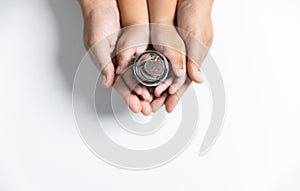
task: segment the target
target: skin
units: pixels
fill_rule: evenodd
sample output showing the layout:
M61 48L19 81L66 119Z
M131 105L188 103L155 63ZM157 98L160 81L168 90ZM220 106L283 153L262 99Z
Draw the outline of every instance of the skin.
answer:
M110 56L116 44L117 40L117 35L110 36L120 29L119 18L119 13L116 1L108 0L79 0L81 7L83 15L84 23L84 37L83 39L85 47L89 52L92 59L102 74L102 86L106 88L112 85L114 81L115 75L115 68ZM112 38L107 38L109 36Z
M118 1L118 6L115 0L79 0L82 9L84 20L84 43L91 57L103 75L103 79L102 83L103 87L108 87L115 83L114 86L126 101L132 111L137 112L141 112L147 115L151 113L150 108L154 111L156 111L165 104L167 112L172 112L181 97L191 83L191 80L198 83L203 82L200 71L200 67L212 43L213 35L211 16L212 0L166 0L162 1L154 0L148 0L148 9L145 1L134 0ZM138 54L145 50L143 43L148 43L146 39L149 35L149 29L126 30L119 38L115 35L110 35L120 29L120 14L122 27L130 26L149 22L169 27L151 27L150 31L152 43L157 44L153 47L162 53L171 61L174 72L173 76L155 88L146 88L132 85L136 82L131 82L119 75L124 72L129 68L129 60L133 58ZM110 56L113 51L116 47L121 52L117 56L117 61L113 62ZM177 15L176 26L188 32L183 33L179 31L179 36L176 30L171 28L174 24L175 13ZM181 78L182 74L180 70L188 74L189 78ZM118 63L121 69L115 69L114 63ZM187 54L187 58L182 56L183 52ZM195 39L202 44L194 43ZM132 45L141 43L139 47ZM136 11L131 11L130 6Z
M162 24L169 25L173 26L173 24L176 12L177 0L166 0L162 1L158 0L148 0L149 15L151 23L158 23Z
M178 0L177 13L177 22L178 28L188 32L184 34L180 33L182 38L186 44L187 54L187 71L188 75L193 82L201 83L203 80L201 76L200 69L201 65L207 54L212 44L213 38L213 31L211 15L213 0ZM199 47L199 43L195 43L195 39L203 45Z
M147 0L118 0L119 9L121 17L122 28L125 28L123 33L121 36L117 45L117 50L118 52L117 57L118 67L116 71L117 74L121 74L128 66L131 60L139 54L143 52L147 49L147 45L149 41L149 28L143 25L149 23L148 16ZM129 26L139 25L141 26L131 27Z
M165 92L160 98L155 100L151 103L153 111L156 111L165 104L167 112L172 112L183 94L187 89L191 83L193 81L198 83L202 83L203 81L200 70L201 65L207 54L212 44L213 38L213 30L212 26L211 13L213 1L211 0L178 0L177 9L177 27L185 32L178 30L185 44L187 53L186 64L187 69L188 77L185 82L175 94L169 95ZM196 39L198 42L194 43ZM169 24L172 22L168 22Z
M211 12L213 1L211 0L178 0L177 15L177 22L178 28L182 29L189 33L183 32L185 33L180 32L181 36L185 43L187 51L187 61L186 59L187 70L189 78L187 78L184 85L173 95L167 96L164 103L168 112L172 112L179 101L181 97L190 85L192 81L199 83L202 83L203 81L200 71L200 67L208 52L212 44L213 38L213 32L211 16ZM196 39L198 42L194 43ZM160 104L163 102L161 100Z
M175 95L178 90L183 86L186 78L186 71L185 54L186 52L184 43L174 26L174 20L176 12L177 0L166 0L162 1L154 0L148 0L149 13L150 17L150 22L155 24L151 25L151 41L153 45L154 49L160 52L167 57L170 62L172 66L172 75L167 78L167 80L158 85L154 90L154 94L156 98L151 105L154 112L158 110L165 103L167 113L173 110L177 103L172 101L166 102L171 95Z
M131 102L135 105L140 105L139 109L135 108L131 111L137 112L135 111L141 112L145 115L150 115L152 110L150 103L154 97L149 92L147 88L143 86L138 84L134 79L130 66L135 57L145 51L146 51L149 43L149 28L147 24L149 23L148 15L147 0L118 0L118 4L121 17L121 21L123 30L121 35L116 46L117 54L116 59L117 63L117 67L116 74L121 75L125 85L129 88L130 92L132 89L131 97L135 96L140 99L132 98Z
M111 55L117 45L118 38L117 33L120 29L120 18L118 6L116 1L112 0L79 0L80 5L82 10L84 21L84 44L89 53L90 56L97 67L102 74L102 86L106 88L112 86L114 83L114 88L116 89L126 102L131 110L136 113L140 112L142 111L145 115L149 114L150 106L141 101L137 95L132 93L130 89L126 85L124 81L115 74L115 68L113 60L111 59Z

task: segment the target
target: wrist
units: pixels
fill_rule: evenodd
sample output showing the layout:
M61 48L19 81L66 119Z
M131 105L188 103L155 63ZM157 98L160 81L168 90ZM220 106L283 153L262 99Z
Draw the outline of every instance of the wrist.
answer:
M150 23L148 21L140 20L135 20L133 21L122 21L122 27L129 27L135 25L147 25Z
M174 19L172 18L173 19L165 18L151 18L151 23L159 24L164 25L169 25L173 26L174 24Z
M174 34L175 31L177 33L175 26L170 24L158 23L151 23L150 28L150 35L155 38L157 38L155 37L162 34L166 35L164 34Z

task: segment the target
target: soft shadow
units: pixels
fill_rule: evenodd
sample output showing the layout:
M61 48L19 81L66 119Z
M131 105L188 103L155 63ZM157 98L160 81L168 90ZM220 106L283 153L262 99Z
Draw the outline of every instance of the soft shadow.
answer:
M72 90L74 77L77 69L82 59L86 53L82 41L83 21L79 4L75 1L64 1L48 0L48 4L49 4L53 12L54 18L55 16L58 31L59 41L59 51L57 55L57 61L59 70L61 73L71 96ZM110 95L111 89L104 89L99 86L96 89L96 96L100 96L102 99L96 99L96 103L95 106L97 111L101 110L102 113L111 114ZM90 82L87 77L90 75L89 70L86 70L86 74L87 78L81 83L81 87L78 87L82 92L84 98L87 103L91 103L93 101L91 97L86 91L87 83L91 83ZM91 106L91 109L94 110L94 107Z

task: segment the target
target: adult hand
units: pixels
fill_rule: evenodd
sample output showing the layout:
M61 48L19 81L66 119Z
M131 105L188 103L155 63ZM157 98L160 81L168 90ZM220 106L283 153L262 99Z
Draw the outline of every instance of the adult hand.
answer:
M185 43L186 47L187 56L186 63L187 71L189 78L187 78L183 86L173 95L168 95L165 91L162 96L156 99L152 103L152 108L155 110L159 109L164 103L168 112L171 112L179 101L181 97L191 83L191 80L200 83L203 81L200 71L200 67L208 52L211 46L213 38L213 33L211 16L211 12L213 0L203 0L199 1L195 0L178 0L177 11L177 25L179 33Z
M177 11L177 25L180 30L179 31L180 34L185 43L187 51L187 72L191 80L200 83L203 81L200 71L200 67L208 52L212 44L213 37L213 33L211 16L211 12L213 0L178 0Z
M119 13L116 1L110 0L79 0L82 9L84 21L84 44L89 53L90 56L97 67L102 74L102 86L106 88L112 85L114 81L115 75L115 69L111 59L111 55L115 47L117 39L118 34L117 33L120 28Z

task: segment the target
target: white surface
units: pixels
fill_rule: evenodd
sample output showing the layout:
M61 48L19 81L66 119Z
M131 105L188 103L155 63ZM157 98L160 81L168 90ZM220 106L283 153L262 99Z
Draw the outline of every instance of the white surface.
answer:
M201 129L187 150L175 160L163 167L148 171L135 172L117 169L108 165L97 158L89 151L81 140L76 129L72 113L71 100L71 88L73 75L84 53L81 38L82 23L80 9L75 1L37 0L14 0L8 1L0 0L0 56L1 60L0 81L1 92L0 99L0 191L70 190L74 191L85 190L143 190L147 191L160 190L252 191L300 190L300 124L299 120L300 106L299 73L300 67L299 48L300 40L299 1L292 0L284 1L235 0L219 1L215 2L213 15L215 31L215 40L211 52L221 70L226 87L227 101L227 109L226 120L221 134L215 146L203 157L196 156L206 129ZM202 107L203 119L201 123L205 125L209 116L209 107ZM205 84L198 88L203 92L203 104L206 100L208 93Z

